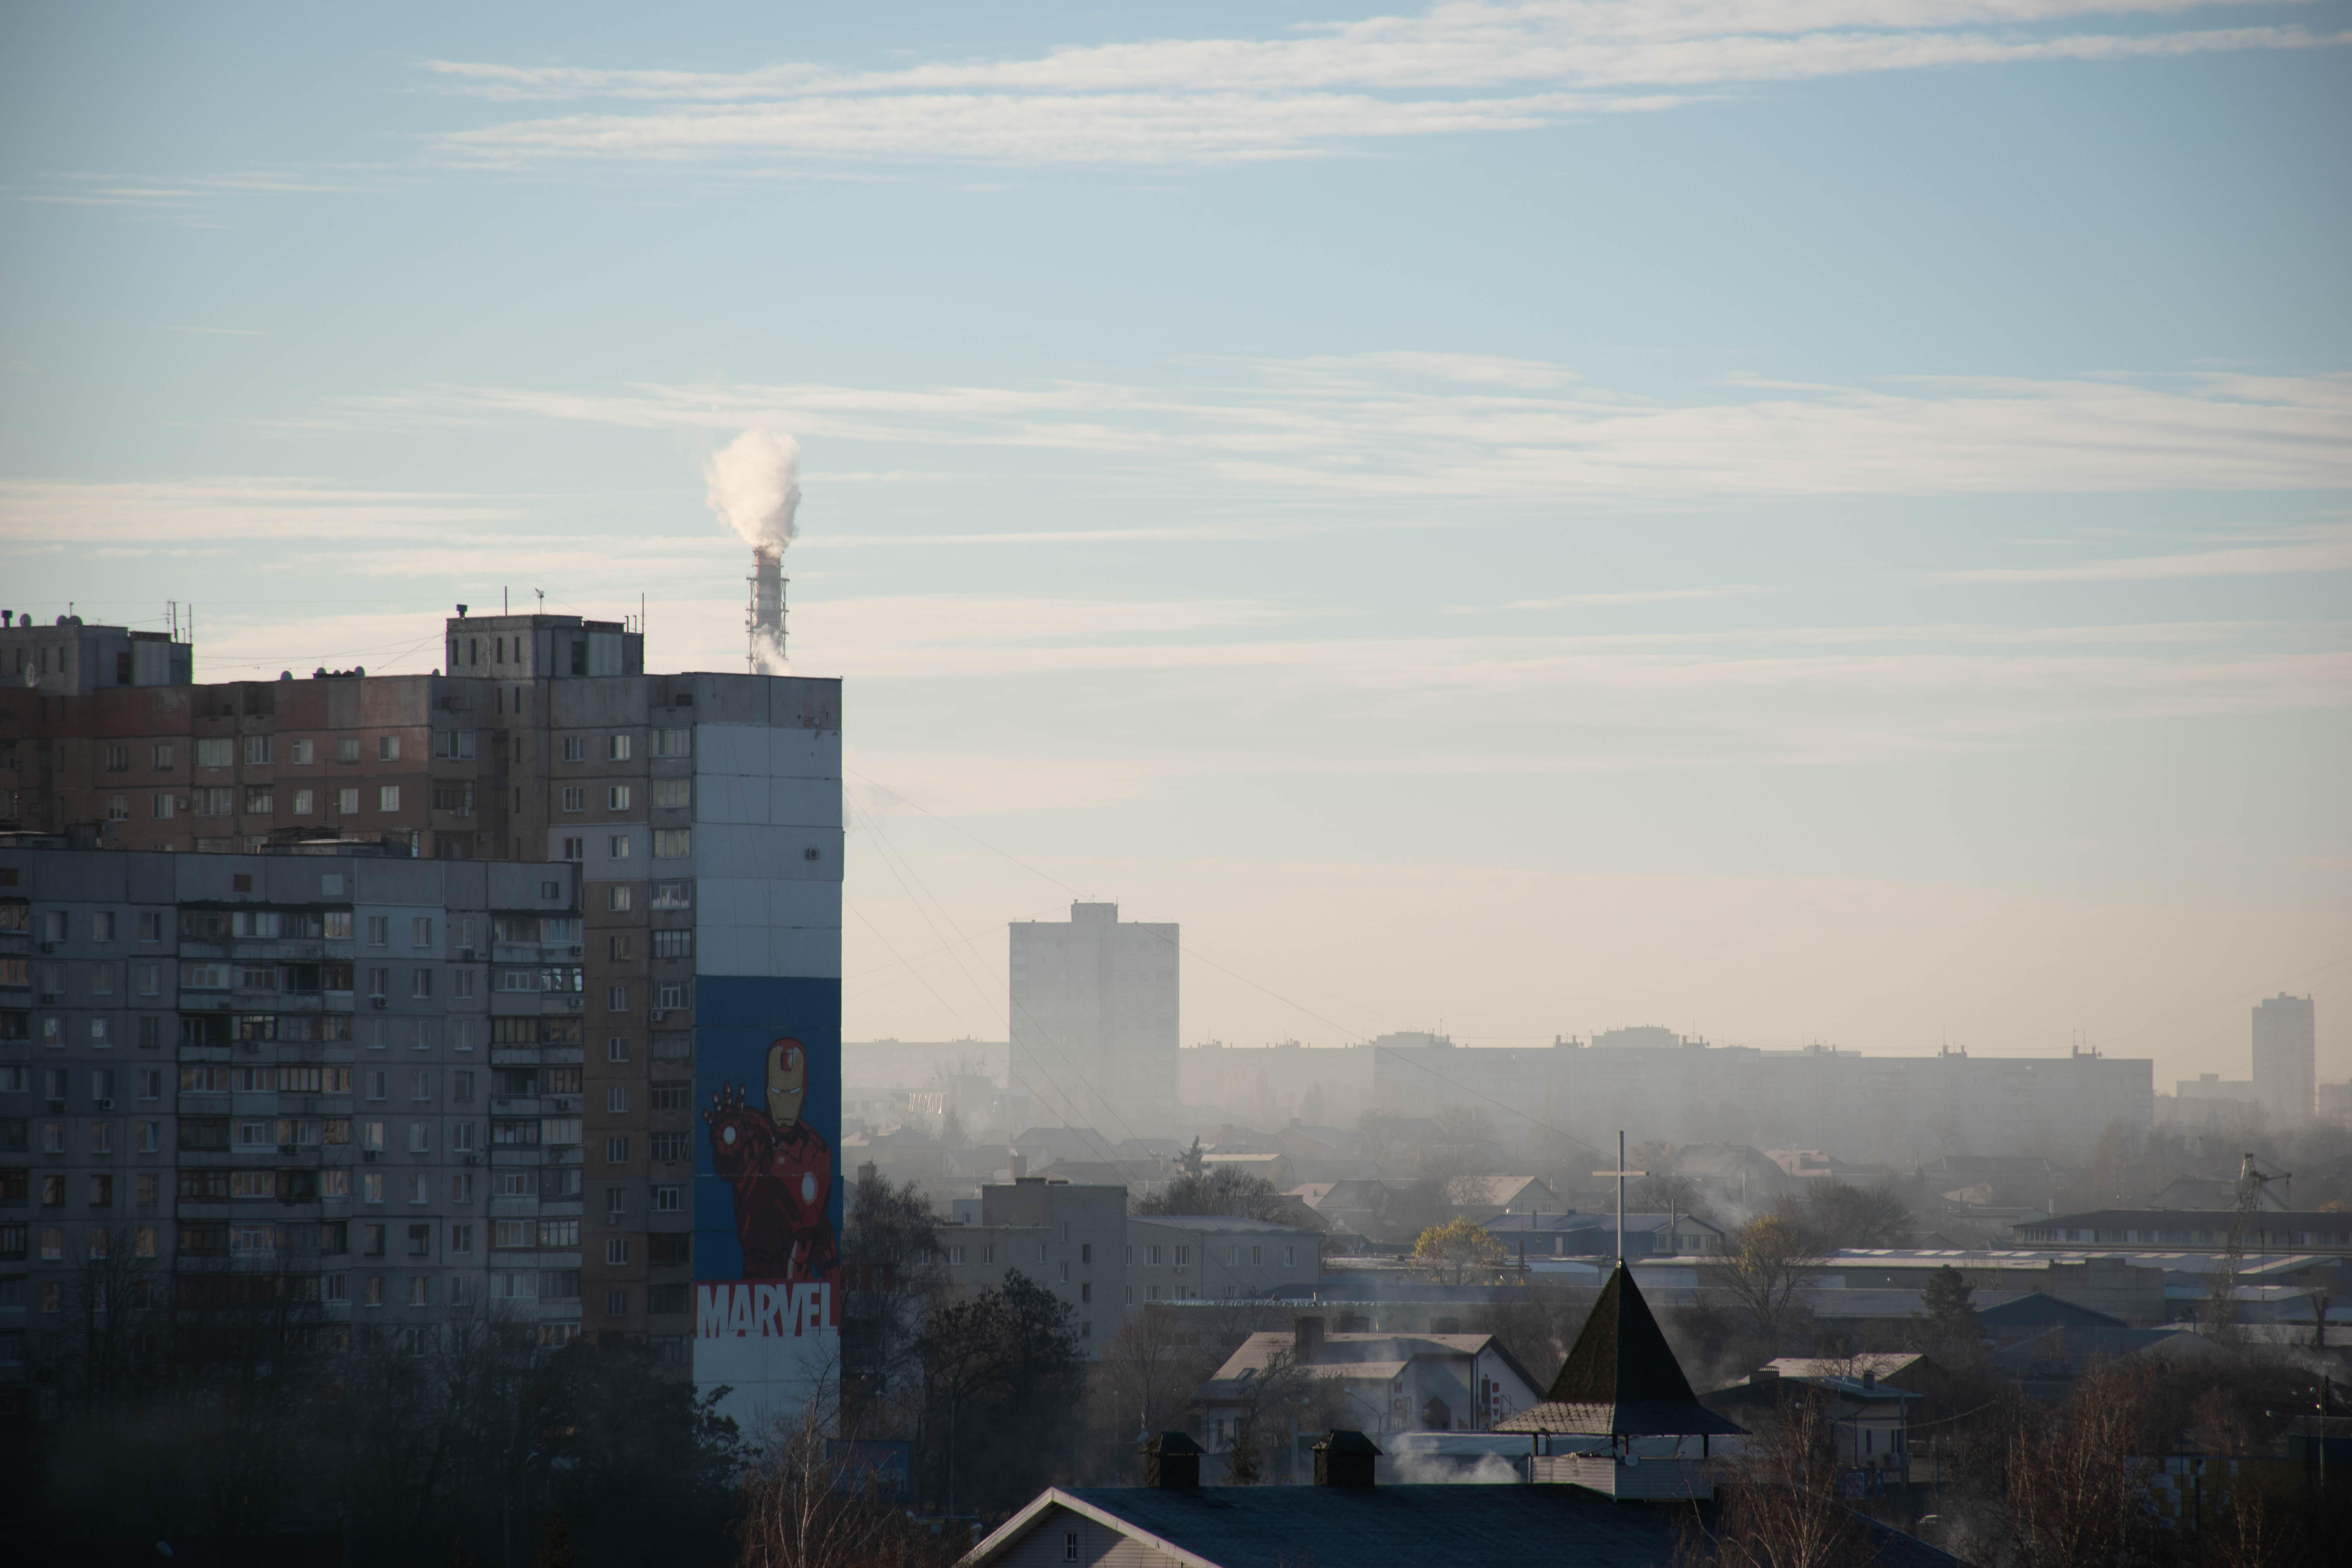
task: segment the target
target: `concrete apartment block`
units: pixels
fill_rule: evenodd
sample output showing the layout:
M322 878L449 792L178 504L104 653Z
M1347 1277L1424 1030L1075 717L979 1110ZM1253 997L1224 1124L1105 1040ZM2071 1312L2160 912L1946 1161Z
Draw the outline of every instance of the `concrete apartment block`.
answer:
M950 1282L963 1289L977 1290L1003 1284L1007 1271L1015 1270L1070 1305L1086 1356L1094 1360L1117 1335L1125 1318L1127 1191L1123 1186L1068 1183L1022 1176L1010 1184L984 1184L978 1199L959 1199L951 1205L953 1222L939 1232Z
M1176 923L1120 922L1117 904L1076 902L1067 922L1018 921L1010 926L1010 1063L1013 1086L1032 1095L1039 1118L1068 1126L1101 1128L1112 1137L1157 1134L1174 1118L1177 1103L1181 946Z

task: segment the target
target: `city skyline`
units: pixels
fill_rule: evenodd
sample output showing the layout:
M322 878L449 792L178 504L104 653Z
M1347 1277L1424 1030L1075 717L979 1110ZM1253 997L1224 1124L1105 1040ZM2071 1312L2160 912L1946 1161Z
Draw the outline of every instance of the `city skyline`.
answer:
M1339 1041L1415 1027L1500 1045L1642 1023L1759 1047L2151 1056L2158 1082L2247 1072L2246 1008L2281 991L2315 998L2319 1077L2351 1075L2352 830L2336 798L2347 763L2347 367L2338 147L2348 134L2344 5L2092 5L2037 9L1570 6L964 15L942 6L824 19L720 7L648 30L625 10L414 17L394 51L341 19L263 8L200 19L99 6L7 17L0 182L15 239L0 369L0 604L150 628L194 604L198 683L344 667L423 674L453 605L646 619L648 669L741 670L745 548L708 510L704 464L750 429L796 438L806 497L786 560L794 672L845 680L864 719L847 743L844 1026L852 1038L1003 1037L1006 926L1097 900L1185 930L1181 1039Z

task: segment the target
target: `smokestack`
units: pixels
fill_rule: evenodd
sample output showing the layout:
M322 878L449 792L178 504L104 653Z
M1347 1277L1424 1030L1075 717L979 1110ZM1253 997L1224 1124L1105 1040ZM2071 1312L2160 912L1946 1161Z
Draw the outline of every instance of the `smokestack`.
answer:
M754 548L747 626L751 673L775 674L785 672L785 606L781 550L761 545Z
M753 548L753 563L747 623L750 670L756 674L786 675L783 552L796 533L795 517L801 495L797 476L799 449L793 438L761 429L746 431L705 464L709 504L725 525Z

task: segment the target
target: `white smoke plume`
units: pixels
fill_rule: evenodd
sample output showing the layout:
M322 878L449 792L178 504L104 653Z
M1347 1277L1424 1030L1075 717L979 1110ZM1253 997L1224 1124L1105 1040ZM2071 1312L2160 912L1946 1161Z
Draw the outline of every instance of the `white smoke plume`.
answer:
M704 464L709 505L722 521L751 546L782 553L796 534L795 517L801 496L798 480L799 447L795 439L769 430L747 430Z
M707 501L720 521L757 551L779 560L796 533L795 519L801 495L798 480L799 447L792 437L763 429L747 430L706 461ZM754 672L764 675L790 675L781 627L752 627L750 645Z

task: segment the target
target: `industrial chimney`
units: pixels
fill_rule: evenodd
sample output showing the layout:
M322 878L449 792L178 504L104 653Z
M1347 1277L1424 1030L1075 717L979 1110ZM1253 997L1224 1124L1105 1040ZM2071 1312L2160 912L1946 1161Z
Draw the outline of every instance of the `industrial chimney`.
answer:
M753 571L748 579L751 588L747 622L749 667L751 673L779 673L784 666L785 629L784 578L782 574L782 550L755 545L753 555Z

